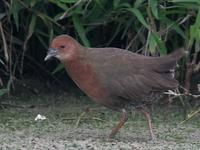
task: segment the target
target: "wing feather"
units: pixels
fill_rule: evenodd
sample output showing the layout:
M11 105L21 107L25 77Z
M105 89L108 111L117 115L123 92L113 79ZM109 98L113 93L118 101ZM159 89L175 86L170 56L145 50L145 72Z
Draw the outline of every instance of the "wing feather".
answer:
M89 62L91 66L95 66L93 68L102 84L109 92L110 96L120 97L131 100L135 101L136 100L141 100L151 92L154 91L163 91L177 87L178 83L176 80L171 77L167 71L175 66L176 60L175 56L173 60L166 57L158 58L149 57L132 53L128 51L114 48L101 48L97 49L90 50L89 54L86 58L90 57ZM161 67L166 65L171 67L162 71ZM158 71L161 70L161 72ZM170 63L171 60L171 65Z

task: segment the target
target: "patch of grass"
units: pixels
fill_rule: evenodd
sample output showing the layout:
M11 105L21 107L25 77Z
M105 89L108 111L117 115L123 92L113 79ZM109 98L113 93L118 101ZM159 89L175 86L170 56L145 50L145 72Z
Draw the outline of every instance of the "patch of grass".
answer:
M65 149L76 148L81 148L81 146L75 143L71 143L73 144L65 144Z
M7 108L0 111L0 130L6 134L12 134L16 133L21 132L21 138L25 138L30 135L37 136L42 136L52 134L58 137L63 140L69 139L73 139L77 137L82 138L103 136L103 140L110 132L112 127L114 127L119 121L120 117L120 113L115 112L98 105L93 102L88 98L83 96L79 97L77 96L55 95L42 95L30 97L29 101L20 97L16 97L16 102L13 97L11 101L14 105L19 105L21 101L24 107L20 108ZM183 120L183 116L180 109L172 108L165 111L161 108L156 108L156 106L152 112L152 117L154 130L158 139L163 140L169 142L174 141L172 142L181 143L188 142L189 140L196 141L195 139L190 139L189 135L198 131L197 125L199 121L189 121L186 123L179 126L179 123ZM123 139L129 141L135 140L133 138L144 139L148 139L149 135L148 127L146 120L142 113L135 112L129 115L129 120L117 135L116 139L120 140ZM36 121L34 120L38 113L44 115L48 118L43 121ZM77 127L76 125L79 116L84 112L87 107L88 107L92 110L84 114L80 119ZM75 145L69 143L64 146L69 148L71 147L75 148L80 146L75 143ZM3 142L1 138L0 143ZM30 108L29 106L35 106Z
M174 139L179 142L184 140L184 137L181 135L177 133L172 133L168 135L169 137Z

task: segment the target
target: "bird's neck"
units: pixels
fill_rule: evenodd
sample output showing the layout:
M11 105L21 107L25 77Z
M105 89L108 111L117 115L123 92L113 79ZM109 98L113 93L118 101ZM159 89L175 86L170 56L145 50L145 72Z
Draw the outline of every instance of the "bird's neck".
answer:
M77 68L82 68L84 65L85 67L84 58L81 50L78 51L78 50L72 55L70 55L72 56L68 59L63 60L62 63L64 64L65 68L66 69L68 73L73 73L71 72L75 73L75 71L80 71L82 70Z

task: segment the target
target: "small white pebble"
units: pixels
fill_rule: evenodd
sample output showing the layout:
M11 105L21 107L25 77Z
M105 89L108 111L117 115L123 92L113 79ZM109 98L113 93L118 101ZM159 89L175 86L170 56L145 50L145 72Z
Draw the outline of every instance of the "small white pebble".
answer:
M46 116L38 114L35 119L35 121L40 120L45 120L46 118Z

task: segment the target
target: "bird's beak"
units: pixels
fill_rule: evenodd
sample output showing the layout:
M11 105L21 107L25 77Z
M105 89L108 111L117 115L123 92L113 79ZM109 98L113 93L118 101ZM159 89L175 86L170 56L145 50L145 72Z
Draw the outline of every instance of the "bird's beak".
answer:
M58 56L57 55L57 49L53 48L49 48L46 56L44 60L45 61L49 60L50 58Z

